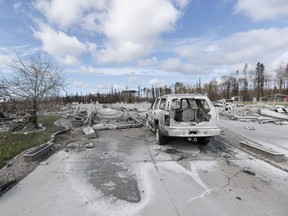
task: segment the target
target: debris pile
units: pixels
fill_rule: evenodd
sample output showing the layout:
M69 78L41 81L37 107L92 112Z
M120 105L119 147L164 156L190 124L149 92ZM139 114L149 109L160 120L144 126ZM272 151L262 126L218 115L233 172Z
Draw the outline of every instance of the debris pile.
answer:
M1 123L13 120L16 118L8 116L6 113L0 111L0 121Z
M118 103L116 104L107 104L103 105L99 104L90 105L86 104L79 104L72 115L68 115L71 119L72 127L75 128L82 129L86 136L90 138L95 137L91 131L109 130L126 129L140 127L144 125L147 110L148 109L144 108L149 106L149 104L126 104Z
M245 122L257 122L261 124L268 123L273 123L279 125L287 125L288 123L288 109L282 106L280 107L271 107L257 108L256 110L254 106L251 110L249 107L245 107L245 109L236 109L235 114L232 118L232 120L235 120Z
M137 105L129 104L114 104L112 105L104 105L102 110L100 110L99 109L97 117L93 120L95 120L95 124L92 127L95 131L100 130L109 130L125 129L141 127L143 126L145 121L146 115L146 111L147 109L144 110L137 107Z
M20 123L27 122L28 120L28 118L23 118L23 116L13 115L6 113L0 111L0 132L4 132L9 130L9 129L13 123ZM14 127L15 131L16 131L17 128ZM21 127L23 126L19 125L17 126L21 126Z

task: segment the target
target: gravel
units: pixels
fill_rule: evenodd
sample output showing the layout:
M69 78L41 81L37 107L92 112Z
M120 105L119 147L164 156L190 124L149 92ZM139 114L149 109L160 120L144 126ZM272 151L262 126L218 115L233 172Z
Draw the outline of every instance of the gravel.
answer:
M30 162L26 162L25 163L23 155L27 152L23 152L23 153L19 155L7 163L0 171L0 196L1 196L7 191L15 185L26 176L31 172L38 166L40 162L38 161Z

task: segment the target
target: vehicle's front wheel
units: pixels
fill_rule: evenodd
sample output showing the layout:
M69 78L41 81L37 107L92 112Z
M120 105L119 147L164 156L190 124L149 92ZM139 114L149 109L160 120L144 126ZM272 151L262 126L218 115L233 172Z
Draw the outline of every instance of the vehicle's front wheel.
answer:
M160 132L159 128L156 128L156 143L159 145L164 145L166 142L166 137L160 134Z
M199 144L204 144L204 145L209 143L211 141L211 137L199 137L198 136L197 141Z

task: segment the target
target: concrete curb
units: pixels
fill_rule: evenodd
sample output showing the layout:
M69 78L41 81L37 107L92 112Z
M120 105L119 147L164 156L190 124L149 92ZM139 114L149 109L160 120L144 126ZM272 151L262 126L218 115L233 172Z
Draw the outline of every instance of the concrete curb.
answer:
M284 154L277 152L271 149L268 149L263 146L258 145L255 143L250 142L246 141L240 141L240 145L241 147L253 152L254 153L258 154L265 158L267 158L276 162L282 162L284 159Z
M59 120L53 123L58 126L64 127L64 129L56 132L53 134L51 136L49 141L39 146L33 148L23 155L25 161L28 162L36 161L37 160L43 156L52 148L54 144L53 143L55 139L55 136L62 133L67 132L70 128L61 124L58 122Z

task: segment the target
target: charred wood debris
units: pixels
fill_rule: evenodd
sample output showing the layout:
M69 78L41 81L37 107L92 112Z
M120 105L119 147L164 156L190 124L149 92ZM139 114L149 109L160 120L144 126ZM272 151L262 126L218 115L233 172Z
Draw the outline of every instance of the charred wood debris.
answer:
M219 109L219 114L224 117L227 117L232 120L243 122L255 122L260 124L271 123L278 125L288 125L288 108L285 106L276 106L262 105L257 104L255 105L241 105L243 106L231 105L225 109Z
M140 105L136 106L132 104L104 104L106 105L98 104L81 104L77 105L73 114L69 114L68 116L71 120L72 128L76 131L82 130L88 138L93 132L91 131L110 130L114 130L125 129L143 127L146 120L146 111L147 109Z

